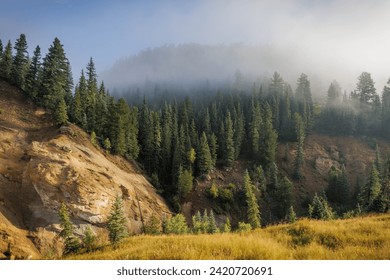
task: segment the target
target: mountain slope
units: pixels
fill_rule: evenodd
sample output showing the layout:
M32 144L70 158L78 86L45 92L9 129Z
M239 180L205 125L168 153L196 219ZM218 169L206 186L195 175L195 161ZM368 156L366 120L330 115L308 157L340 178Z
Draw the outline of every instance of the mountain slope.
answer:
M0 252L7 257L9 245L15 258L35 258L48 252L48 244L57 242L54 232L59 232L58 209L63 201L67 204L72 220L78 226L80 234L87 224L92 224L97 231L105 222L115 196L120 195L124 200L124 208L129 229L133 232L139 232L142 226L142 220L147 220L153 215L159 218L165 213L171 213L165 202L140 172L136 166L119 157L110 155L92 145L87 134L76 126L72 125L58 129L44 110L37 108L25 100L25 96L15 88L0 80L0 248Z

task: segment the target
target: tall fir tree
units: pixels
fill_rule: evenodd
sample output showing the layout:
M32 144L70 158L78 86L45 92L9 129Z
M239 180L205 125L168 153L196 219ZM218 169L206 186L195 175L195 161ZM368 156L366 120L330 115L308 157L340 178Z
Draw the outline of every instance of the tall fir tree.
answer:
M199 174L207 174L211 171L212 165L212 160L210 150L208 143L207 137L205 132L203 132L200 141L200 143L198 155L198 166Z
M25 90L28 95L31 99L32 98L35 102L38 95L39 87L41 82L42 74L41 53L40 47L38 45L35 49L30 65L29 69L26 76L26 81Z
M25 90L25 81L29 66L29 60L27 48L27 42L25 34L21 34L19 38L16 41L14 48L16 52L13 60L12 75L12 79L14 84L23 90Z
M246 169L244 176L244 187L246 199L247 207L247 215L248 221L252 228L259 228L261 225L261 219L259 206L255 195L254 194L253 189L254 187L250 179L250 177L248 172Z
M96 107L98 91L97 80L97 76L93 59L91 57L87 65L86 70L87 95L86 98L86 108L87 126L87 130L91 131L96 129Z
M121 240L128 235L128 231L126 225L126 221L125 216L123 210L123 202L120 196L118 195L113 203L111 209L108 219L107 223L107 227L109 232L109 238L111 242L111 243L115 244L119 242Z
M294 177L299 180L302 179L303 175L303 171L302 170L304 162L304 150L305 130L305 126L301 116L297 113L295 113L294 116L296 134L297 142L297 151L295 161L294 173Z
M359 196L359 202L365 211L370 212L377 212L378 210L378 204L380 197L382 187L381 184L379 173L375 165L375 164L371 167L371 171L367 179L366 183L361 190Z
M277 141L277 133L273 127L272 122L272 112L270 106L266 104L264 112L264 117L261 139L261 143L260 147L262 162L263 166L268 170L275 161L276 157Z
M4 78L5 80L10 81L11 81L12 73L13 58L12 55L12 45L10 41L8 41L3 53L0 66L0 76Z
M232 167L235 158L234 141L234 134L233 125L231 117L230 112L228 112L225 121L225 144L224 157L224 165L227 167Z

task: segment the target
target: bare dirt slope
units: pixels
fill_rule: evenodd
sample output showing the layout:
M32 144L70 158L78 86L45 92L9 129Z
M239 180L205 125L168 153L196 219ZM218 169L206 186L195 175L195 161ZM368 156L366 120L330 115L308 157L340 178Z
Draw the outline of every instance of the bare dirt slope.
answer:
M41 256L49 239L55 237L54 233L59 231L58 210L62 202L67 203L73 222L81 229L90 223L97 228L102 226L106 220L115 196L122 195L128 226L132 232L138 232L142 225L142 219L147 220L153 215L160 217L170 211L165 202L135 166L122 158L110 155L90 143L88 135L75 125L59 128L53 125L45 111L34 106L26 100L25 96L15 88L0 80L0 250L0 258L8 257L10 248L14 258L36 258Z

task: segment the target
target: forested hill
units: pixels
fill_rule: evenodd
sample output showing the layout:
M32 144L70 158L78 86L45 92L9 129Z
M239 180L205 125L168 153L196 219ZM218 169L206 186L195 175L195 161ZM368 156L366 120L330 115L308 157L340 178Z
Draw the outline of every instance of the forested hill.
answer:
M329 197L335 196L338 203L339 214L355 209L357 202L359 211L386 211L389 207L390 165L380 148L376 148L376 160L368 165L360 179L358 199L352 200L346 173L350 162L343 162L343 157L335 164L330 167L327 190L315 196L310 205L311 196L304 201L293 201L293 191L299 188L310 188L305 184L305 151L307 136L319 132L325 135L347 135L371 140L375 149L375 138L389 139L390 135L390 81L381 93L377 92L370 74L365 71L359 76L356 89L350 93L343 93L336 81L330 85L326 104L318 105L313 102L310 82L307 75L300 74L295 87L288 85L276 71L265 83L256 86L248 92L238 89L222 92L210 90L178 100L167 99L162 103L145 97L141 105L134 105L131 98L115 100L107 91L103 83L98 86L94 62L91 58L74 87L69 62L60 41L56 38L42 62L39 46L30 60L28 56L26 37L22 34L15 44L13 56L10 41L1 52L1 76L19 87L35 102L53 111L57 124L75 123L90 133L92 138L108 151L124 156L128 159L138 161L149 176L151 181L171 203L176 211L181 211L182 204L200 180L207 180L219 170L230 170L239 160L244 162L241 185L222 190L218 195L210 186L210 197L220 197L225 203L235 205L242 203L248 210L248 217L244 218L254 227L259 227L262 208L266 206L269 212L269 221L277 221L285 218L294 205L302 205L300 214L331 215L328 205L326 191ZM283 145L294 146L294 151L286 154L291 168L281 176L278 171L282 163L277 160L277 151ZM315 205L328 212L319 214L313 210ZM229 206L224 208L225 213L229 213Z

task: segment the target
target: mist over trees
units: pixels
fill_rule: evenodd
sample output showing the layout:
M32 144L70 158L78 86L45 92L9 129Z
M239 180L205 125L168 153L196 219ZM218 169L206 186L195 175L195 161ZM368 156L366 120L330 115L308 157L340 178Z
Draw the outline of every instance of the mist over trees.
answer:
M31 59L28 54L26 37L22 34L15 44L14 53L10 42L4 47L0 43L0 77L21 88L31 100L53 112L55 122L61 126L70 121L80 126L92 135L95 143L102 146L105 150L138 162L156 187L179 212L181 203L191 191L195 179L209 174L219 167L230 171L236 160L243 159L254 164L256 171L252 174L246 173L242 188L246 194L247 219L252 228L259 227L262 222L254 185L257 185L263 200L272 201L277 206L270 210L275 218L281 220L292 216L292 191L295 185L303 176L302 167L304 163L304 145L306 136L314 132L338 135L371 136L389 139L388 121L390 117L390 79L379 96L370 73L364 72L357 79L356 89L349 93L343 92L335 80L330 84L326 104L316 104L313 100L313 94L310 81L306 74L300 74L295 84L289 85L277 71L263 83L251 82L252 87L241 86L250 78L237 73L234 87L216 90L210 87L196 88L185 97L174 98L168 94L155 99L141 92L133 96L117 99L110 94L103 82L99 84L93 59L88 61L77 82L73 82L70 63L59 39L55 38L43 59L38 45ZM389 162L382 167L373 166L358 199L364 211L384 211L389 208ZM328 198L340 210L340 204L345 204L344 211L355 207L350 200L349 185L343 169L333 170L329 176ZM283 142L294 142L297 147L294 163L294 181L279 175L276 159L277 146ZM314 197L311 207L313 217L332 217L326 195ZM225 199L232 195L225 193ZM321 213L323 207L327 213ZM141 95L142 102L138 103Z

